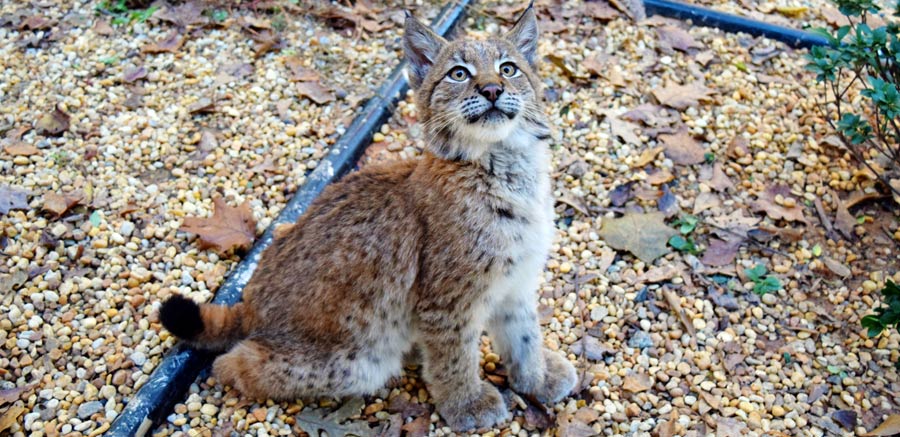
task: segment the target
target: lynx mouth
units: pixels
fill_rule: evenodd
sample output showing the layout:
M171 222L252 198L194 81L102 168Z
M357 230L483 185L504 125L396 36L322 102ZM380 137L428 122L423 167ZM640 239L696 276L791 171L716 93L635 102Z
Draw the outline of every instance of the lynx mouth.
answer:
M511 121L516 116L516 112L505 111L495 106L486 110L480 114L468 117L469 123L474 123L479 121L486 122L497 122L501 121L505 118Z

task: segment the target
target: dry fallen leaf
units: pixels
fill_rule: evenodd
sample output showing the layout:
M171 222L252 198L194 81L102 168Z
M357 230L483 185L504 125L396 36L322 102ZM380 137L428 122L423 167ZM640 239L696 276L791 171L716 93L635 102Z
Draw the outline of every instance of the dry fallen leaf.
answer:
M124 72L123 77L123 81L128 83L132 83L143 78L147 77L147 69L143 66L137 66L129 69Z
M587 2L581 3L581 9L584 15L603 22L609 21L619 16L619 12L612 7L605 1L594 1L592 2Z
M624 377L622 389L633 393L637 393L649 390L653 386L650 378L647 374L641 373L636 374L632 373Z
M747 427L746 424L733 418L718 418L716 421L716 437L743 437L744 431Z
M209 98L204 97L189 105L187 109L189 113L193 114L198 113L211 113L216 111L216 106L214 101Z
M112 35L115 31L114 30L107 20L103 19L97 19L94 24L92 29L96 34L104 36Z
M836 193L832 192L832 196L835 204L835 220L834 224L836 229L847 239L852 239L854 236L854 228L857 224L856 220L850 212L844 203Z
M676 134L661 134L658 138L665 149L665 155L672 160L673 163L680 165L690 165L702 163L706 160L705 150L700 144L688 131L687 127L682 126Z
M821 259L825 265L831 272L840 277L846 278L851 276L852 272L849 267L834 259L826 256Z
M214 206L213 216L209 218L189 217L185 218L180 230L197 234L200 238L200 248L212 248L221 253L237 248L248 249L252 244L256 236L256 222L248 203L243 203L236 207L229 206L222 197L213 198Z
M148 44L142 48L142 52L146 53L155 54L168 52L169 53L174 53L178 51L184 43L184 38L183 40L176 29L163 39L154 43Z
M53 213L58 217L64 215L67 211L81 202L83 198L83 195L76 193L69 193L61 195L51 192L44 195L44 199L43 210Z
M798 202L791 192L787 185L778 184L771 186L764 192L758 195L757 200L750 203L751 210L758 212L765 212L771 219L776 220L782 219L788 221L803 222L801 223L808 224L803 212L802 203ZM777 202L779 198L785 199L789 202L793 201L794 205L788 206L783 202Z
M659 146L644 150L636 160L632 163L632 167L637 168L643 167L649 164L654 161L661 151L665 150L663 146Z
M27 193L23 191L6 186L0 186L0 214L7 214L11 210L22 210L28 208Z
M318 82L301 82L296 85L298 94L308 98L317 104L323 104L334 100L335 98L334 94L327 88Z
M690 317L686 313L684 309L682 308L680 300L676 294L664 285L662 292L671 310L675 312L682 324L689 333L691 337L695 337L696 333L694 326Z
M4 432L17 422L19 416L21 416L27 409L23 407L17 406L12 406L0 415L0 432Z
M743 238L732 238L724 240L716 238L711 238L707 248L704 252L701 262L705 265L714 267L728 265L733 263L739 251Z
M592 361L601 361L607 356L615 354L615 350L603 343L598 338L588 335L587 335L570 346L569 352L577 356L584 354L585 358Z
M679 414L674 408L671 412L668 420L659 424L656 428L656 430L658 437L674 437L679 431L680 427L678 423Z
M70 116L57 106L53 111L45 114L36 122L35 127L39 133L50 136L59 136L68 130L70 126Z
M707 192L702 192L697 195L693 208L692 214L696 215L705 210L718 207L722 205L721 199L717 195L713 193Z
M14 402L20 398L22 394L31 390L37 386L37 384L29 384L27 385L13 388L9 389L0 390L0 405Z
M705 165L700 168L699 173L699 181L705 181L709 187L716 191L724 192L730 189L734 188L734 184L725 173L722 167L722 164L717 162L713 166Z
M711 89L706 87L700 80L687 85L670 85L664 88L653 89L652 93L659 103L676 109L683 110L693 106L697 106L700 101L710 101L710 95L716 93Z
M692 49L701 49L705 46L698 42L686 31L674 25L665 25L656 29L659 36L660 41L674 49L684 52L688 52Z
M896 414L890 416L880 425L876 428L862 435L864 437L881 437L892 436L900 433L900 415Z
M12 142L14 143L4 146L4 151L9 154L13 156L29 156L41 153L40 152L39 149L30 144L22 142Z
M610 247L620 250L626 250L632 253L644 262L649 263L668 252L667 241L678 232L664 224L665 215L659 211L646 214L629 213L620 218L603 219L600 235Z
M305 67L302 58L298 56L292 56L285 61L285 64L290 71L290 80L302 82L319 81L320 77L319 73L312 69Z

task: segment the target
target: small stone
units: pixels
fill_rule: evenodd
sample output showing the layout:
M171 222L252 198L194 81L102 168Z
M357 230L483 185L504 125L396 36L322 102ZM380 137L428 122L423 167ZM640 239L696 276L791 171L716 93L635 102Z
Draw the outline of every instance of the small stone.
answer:
M653 346L653 342L650 336L647 332L643 331L634 331L627 343L629 347L637 349L644 349Z
M775 295L771 293L768 293L763 295L761 299L764 304L769 305L774 305L777 303L777 299Z
M86 329L91 329L95 328L97 324L97 320L93 317L87 317L81 321L81 326L85 328Z
M203 414L209 416L214 416L218 412L218 408L214 405L208 403L203 405L200 409L201 414Z
M559 269L560 273L564 274L568 273L572 270L572 266L569 262L564 262L560 264Z
M868 292L872 292L876 291L878 287L877 283L871 280L865 280L862 285L864 290Z
M80 405L77 410L77 414L80 419L84 420L88 419L93 415L99 412L103 411L104 407L102 402L98 401L90 401L92 402L87 402Z
M773 406L771 411L773 416L776 417L783 417L786 413L784 408L780 405L776 405L774 406Z
M144 363L146 363L147 359L145 354L139 351L134 351L136 352L132 353L129 357L135 365L139 367L143 366Z

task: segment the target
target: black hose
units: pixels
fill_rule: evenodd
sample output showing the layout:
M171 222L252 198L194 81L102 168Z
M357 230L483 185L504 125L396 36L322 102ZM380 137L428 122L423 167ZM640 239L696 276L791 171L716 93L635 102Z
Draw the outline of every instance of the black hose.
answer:
M684 20L691 20L696 25L716 28L729 32L741 32L756 36L762 36L777 40L796 48L807 48L818 45L827 45L828 41L824 37L807 32L775 25L696 6L668 0L644 0L645 9L648 15L657 15Z
M287 204L282 211L236 267L232 270L217 292L212 302L217 304L232 305L240 301L243 288L251 278L261 254L272 243L274 228L279 224L294 223L326 186L353 169L359 157L371 140L372 136L391 115L393 106L407 93L408 84L403 73L406 63L402 62L366 104L358 115ZM127 403L105 434L106 436L125 437L144 435L162 420L201 372L211 364L214 355L189 348L180 343L166 355L151 375L149 379ZM433 30L440 35L447 35L463 16L470 0L458 0L444 7L432 23Z

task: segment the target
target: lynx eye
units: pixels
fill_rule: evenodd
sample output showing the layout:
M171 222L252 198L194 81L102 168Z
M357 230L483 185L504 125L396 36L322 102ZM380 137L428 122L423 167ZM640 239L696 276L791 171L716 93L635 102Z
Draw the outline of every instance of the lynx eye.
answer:
M458 82L462 82L466 80L470 77L470 73L465 67L457 66L449 71L447 77L454 81Z
M509 78L514 77L519 71L515 64L510 62L506 62L500 66L499 70L502 76Z

